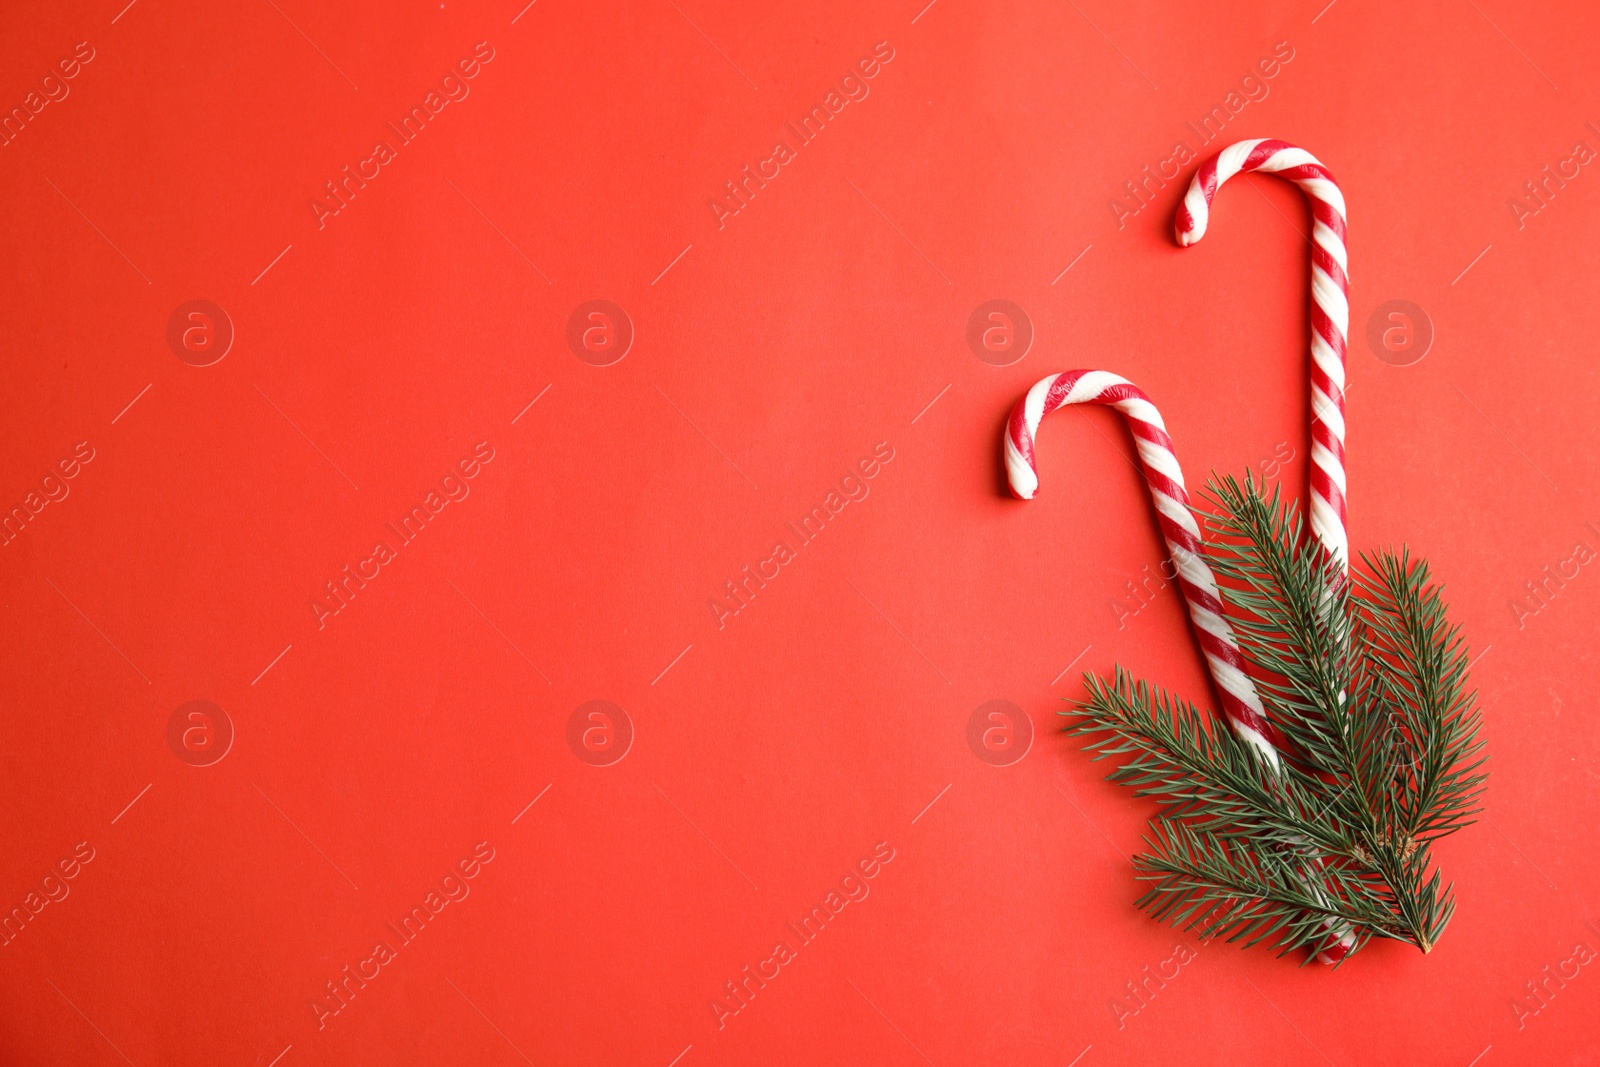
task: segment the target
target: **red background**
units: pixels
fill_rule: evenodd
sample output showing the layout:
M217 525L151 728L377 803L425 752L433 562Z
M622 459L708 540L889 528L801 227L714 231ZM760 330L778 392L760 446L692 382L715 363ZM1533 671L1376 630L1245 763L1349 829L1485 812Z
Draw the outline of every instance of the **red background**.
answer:
M1595 460L1599 178L1595 163L1547 194L1541 206L1522 187L1579 142L1600 148L1600 19L1578 4L730 3L719 0L8 4L0 14L0 104L16 106L80 40L95 55L0 154L4 252L0 494L9 509L81 440L96 454L0 554L0 904L17 907L81 840L95 850L53 903L0 951L0 1059L10 1064L1594 1063L1600 974L1573 961L1578 943L1600 947L1594 817L1599 577L1578 544L1600 546L1600 465ZM1057 416L1042 440L1044 494L1026 506L1001 495L998 430L1014 399L1042 374L1104 366L1138 381L1162 407L1194 484L1209 470L1273 469L1303 488L1308 214L1292 187L1242 178L1222 193L1207 239L1180 252L1168 232L1182 180L1119 220L1109 202L1180 139L1207 152L1241 137L1277 136L1308 147L1338 175L1351 206L1350 434L1352 544L1406 542L1436 568L1476 656L1493 782L1485 820L1436 850L1460 911L1432 956L1377 943L1338 972L1196 942L1134 909L1130 867L1148 813L1060 736L1059 701L1116 663L1210 703L1178 600L1170 587L1118 620L1127 585L1160 558L1124 431L1108 412ZM880 41L894 54L854 102L721 229L708 203ZM309 203L479 41L495 56L381 174L321 227ZM321 629L309 606L480 440L495 451L451 505ZM734 618L707 606L877 443L895 452L851 504ZM470 888L318 1029L324 989L482 841L495 851ZM850 906L735 1015L708 1006L881 841L895 854ZM1005 368L978 360L964 340L972 309L1002 297L1023 307L1037 332L1030 353ZM995 698L1026 708L1037 737L1021 762L982 763L967 746L974 708ZM565 342L566 322L592 298L619 304L637 333L620 362L580 362ZM166 741L175 708L203 698L220 705L236 737L220 763L183 762ZM1432 320L1432 349L1418 363L1378 359L1368 318L1386 300L1411 300ZM567 746L575 708L615 702L637 735L625 759L591 766ZM207 299L236 331L220 362L196 367L167 345L168 315ZM1292 57L1205 146L1185 124L1219 104L1279 41ZM1142 1003L1126 989L1174 955L1194 957Z

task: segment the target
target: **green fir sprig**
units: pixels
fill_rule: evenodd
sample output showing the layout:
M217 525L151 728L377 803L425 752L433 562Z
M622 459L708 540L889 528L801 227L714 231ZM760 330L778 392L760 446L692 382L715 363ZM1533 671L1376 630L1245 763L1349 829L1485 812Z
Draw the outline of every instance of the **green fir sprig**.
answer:
M1266 939L1284 953L1307 948L1307 960L1349 938L1347 957L1378 936L1432 950L1454 911L1453 893L1431 861L1431 843L1472 823L1487 780L1475 695L1466 690L1467 650L1422 560L1389 551L1366 555L1350 577L1305 530L1296 506L1248 478L1213 479L1206 489L1212 535L1206 555L1219 580L1229 618L1270 721L1283 737L1278 767L1236 737L1220 718L1134 679L1119 667L1111 680L1086 675L1088 694L1070 713L1069 733L1084 737L1097 758L1123 757L1110 776L1161 807L1134 867L1148 889L1137 903L1154 917L1198 934L1252 945Z

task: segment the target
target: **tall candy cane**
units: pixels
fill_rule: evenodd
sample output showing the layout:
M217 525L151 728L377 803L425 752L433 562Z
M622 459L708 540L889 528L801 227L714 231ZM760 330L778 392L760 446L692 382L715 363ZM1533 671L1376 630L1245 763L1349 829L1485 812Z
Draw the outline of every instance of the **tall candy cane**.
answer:
M1310 372L1311 433L1310 524L1314 534L1333 559L1348 573L1347 486L1344 462L1345 366L1349 315L1346 205L1341 189L1327 168L1307 151L1277 139L1237 141L1200 165L1174 218L1177 243L1186 248L1202 239L1208 227L1210 206L1220 186L1236 174L1250 172L1270 173L1298 185L1309 201L1313 217L1312 246ZM1355 942L1351 930L1329 923L1329 930L1340 935L1339 942L1319 955L1324 962L1338 962Z
M1066 404L1101 403L1117 409L1127 420L1137 445L1140 469L1148 483L1160 527L1175 566L1194 629L1221 697L1225 718L1240 739L1254 746L1273 767L1279 766L1275 729L1268 723L1261 700L1246 671L1236 636L1225 618L1217 582L1203 555L1203 545L1177 458L1158 409L1136 385L1113 373L1091 370L1078 370L1052 375L1036 383L1012 411L1005 438L1004 454L1011 491L1020 499L1033 499L1040 485L1035 455L1035 434L1044 416Z
M1221 596L1213 573L1203 556L1203 544L1172 442L1161 415L1143 391L1123 377L1106 371L1077 370L1052 375L1037 382L1011 412L1004 440L1004 455L1010 489L1020 500L1034 499L1040 484L1035 448L1036 433L1043 418L1059 406L1092 402L1113 407L1126 418L1137 447L1140 470L1146 480L1192 622L1220 696L1226 720L1240 739L1255 748L1272 767L1281 766L1275 740L1282 740L1266 718L1260 698L1246 671L1237 639L1224 616ZM1331 965L1344 957L1356 941L1351 932L1331 922L1324 925L1339 939L1318 953L1318 959Z
M1348 324L1348 275L1345 200L1334 178L1318 160L1303 149L1273 138L1237 142L1200 164L1175 218L1176 239L1185 248L1199 241L1207 232L1211 203L1221 185L1236 174L1253 171L1272 174L1298 184L1310 202L1313 217L1311 298L1311 491L1310 524L1315 535L1335 560L1348 570L1348 547L1344 453L1345 365Z

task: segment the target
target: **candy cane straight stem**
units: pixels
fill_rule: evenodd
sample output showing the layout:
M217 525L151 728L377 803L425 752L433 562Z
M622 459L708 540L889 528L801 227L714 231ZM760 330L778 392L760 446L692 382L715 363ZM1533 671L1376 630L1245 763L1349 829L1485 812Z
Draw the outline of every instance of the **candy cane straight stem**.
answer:
M1346 483L1344 460L1345 365L1348 328L1348 279L1346 210L1343 194L1329 171L1308 152L1278 139L1243 140L1224 149L1200 165L1176 214L1175 229L1179 245L1188 246L1198 242L1207 232L1212 201L1221 185L1238 173L1269 173L1297 184L1310 202L1313 217L1311 295L1311 491L1310 524L1315 535L1333 557L1348 570Z

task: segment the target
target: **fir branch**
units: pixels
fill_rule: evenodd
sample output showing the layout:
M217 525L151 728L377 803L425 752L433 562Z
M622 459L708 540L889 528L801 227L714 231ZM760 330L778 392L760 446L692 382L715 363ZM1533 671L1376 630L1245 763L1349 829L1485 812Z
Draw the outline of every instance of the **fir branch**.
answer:
M1309 840L1320 853L1350 854L1359 843L1323 817L1329 803L1318 796L1322 787L1300 775L1274 771L1251 746L1239 743L1219 718L1139 682L1119 667L1111 684L1089 674L1085 679L1090 696L1079 705L1066 732L1084 737L1096 760L1119 755L1131 756L1108 775L1109 780L1134 787L1136 796L1151 796L1162 805L1164 818L1186 820L1197 828L1223 836L1244 836L1268 840L1286 849L1303 849Z
M1230 839L1197 830L1181 822L1159 820L1153 824L1148 853L1134 857L1139 877L1153 885L1137 903L1154 917L1196 933L1202 940L1220 937L1247 947L1273 937L1281 955L1305 946L1313 954L1335 944L1342 924L1358 928L1357 946L1377 932L1406 940L1407 934L1394 926L1390 911L1362 880L1338 868L1329 868L1315 888L1306 881L1303 868L1272 851L1251 847L1247 839Z
M1067 728L1100 758L1121 757L1109 776L1160 805L1147 852L1134 860L1141 879L1151 884L1138 903L1159 920L1248 945L1270 939L1282 953L1305 947L1315 954L1349 933L1357 950L1375 936L1402 940L1430 952L1454 914L1453 896L1429 857L1429 843L1471 823L1486 783L1479 713L1466 685L1466 648L1422 562L1388 552L1362 558L1366 571L1352 580L1305 531L1297 509L1249 480L1214 480L1208 488L1216 538L1208 550L1232 623L1269 717L1288 743L1276 768L1222 725L1221 720L1117 670L1110 682L1092 676Z
M1482 741L1477 738L1482 719L1473 694L1464 693L1468 660L1459 629L1449 622L1438 590L1428 585L1429 570L1425 561L1412 562L1408 554L1387 552L1363 559L1371 574L1364 581L1359 616L1372 671L1384 676L1383 705L1392 732L1409 758L1395 774L1399 823L1408 837L1433 841L1470 824L1486 784Z

